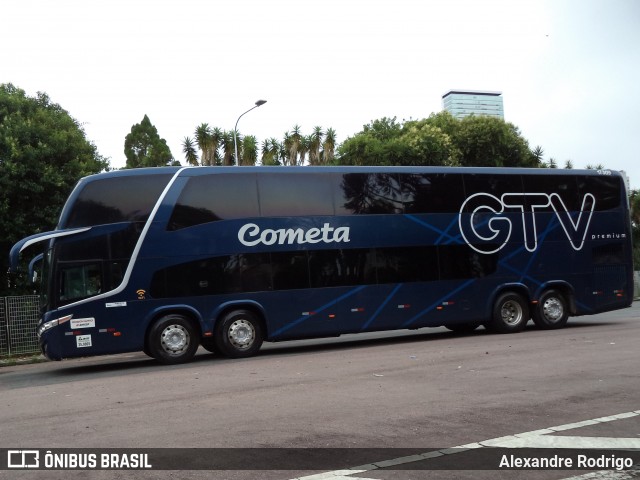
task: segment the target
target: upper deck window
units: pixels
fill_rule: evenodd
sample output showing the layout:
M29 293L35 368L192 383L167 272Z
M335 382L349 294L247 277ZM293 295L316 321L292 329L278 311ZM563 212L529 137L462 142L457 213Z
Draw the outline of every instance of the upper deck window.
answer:
M255 175L219 174L192 176L183 189L177 201L168 225L168 230L176 230L214 221L227 219L257 217L259 213L257 188Z
M67 228L99 225L122 222L143 222L147 220L153 208L172 175L159 174L157 175L140 175L105 178L88 182L80 192L68 213L62 220L60 228Z

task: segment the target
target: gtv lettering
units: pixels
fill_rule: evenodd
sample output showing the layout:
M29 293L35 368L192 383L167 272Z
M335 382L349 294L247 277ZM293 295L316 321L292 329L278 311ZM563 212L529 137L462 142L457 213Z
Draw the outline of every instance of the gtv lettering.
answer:
M506 215L507 211L519 211L525 247L531 253L537 249L538 237L536 217L539 210L551 206L573 249L577 251L583 247L595 206L595 197L590 192L584 195L581 208L577 218L571 215L560 195L556 193L505 193L500 198L486 193L477 193L467 198L461 207L458 220L460 231L466 243L477 252L484 254L492 254L502 249L510 239L517 225Z
M350 241L349 234L349 227L331 227L329 223L324 223L323 228L311 228L305 231L301 228L281 229L274 230L270 229L261 230L259 226L253 223L249 223L242 226L238 232L238 238L241 243L246 246L255 246L261 244L265 245L306 244L342 242L346 243Z

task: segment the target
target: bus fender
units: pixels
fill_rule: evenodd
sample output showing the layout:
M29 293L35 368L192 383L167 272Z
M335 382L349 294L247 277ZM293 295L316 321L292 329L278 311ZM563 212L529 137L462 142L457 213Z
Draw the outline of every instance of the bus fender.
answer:
M261 316L263 323L265 338L268 338L267 319L267 315L265 309L259 302L252 300L248 300L235 300L222 303L216 306L209 318L211 318L213 323L210 327L211 332L215 329L215 325L217 321L221 317L224 312L237 309L246 309L253 310Z
M575 300L575 291L572 285L566 281L562 280L550 280L540 285L536 290L534 294L531 298L532 301L537 301L546 290L555 289L565 294L566 299L569 304L569 309L572 315L575 315L577 311L577 306Z
M197 321L200 332L205 332L205 323L199 311L192 306L185 304L174 304L172 305L165 305L152 309L147 315L144 320L145 330L148 331L154 320L168 313L186 313L191 317Z
M484 318L489 319L491 318L491 313L493 310L494 304L499 295L507 291L515 292L520 294L524 296L527 301L530 301L532 298L530 290L527 286L521 283L513 282L515 283L509 283L498 285L488 297L488 301L486 305L485 304Z

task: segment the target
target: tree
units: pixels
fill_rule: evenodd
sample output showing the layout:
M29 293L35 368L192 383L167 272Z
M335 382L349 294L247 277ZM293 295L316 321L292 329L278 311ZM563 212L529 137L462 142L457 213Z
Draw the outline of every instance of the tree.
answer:
M287 156L286 165L295 166L299 164L298 159L298 155L301 147L302 141L301 127L296 124L293 128L292 133L286 132L284 136L284 146L287 151Z
M409 122L403 128L403 132L399 140L408 146L405 160L402 164L411 165L459 166L460 153L458 149L454 144L450 136L439 127L433 124L428 119L423 121Z
M418 121L410 121L403 124L398 123L395 118L386 117L364 126L363 131L353 137L348 138L339 148L339 162L343 164L356 165L436 165L440 166L445 165L454 166L459 164L459 152L450 135L440 127L440 117L429 118Z
M235 146L234 135L233 131L224 131L221 135L221 144L223 151L223 155L222 164L225 166L230 166L234 165L235 153ZM241 143L241 135L237 131L237 141Z
M242 161L238 165L247 166L253 166L256 164L258 157L258 142L255 136L251 135L245 135L242 140L242 154L239 153Z
M315 126L313 131L309 138L309 165L320 165L321 160L320 151L324 134L321 126Z
M45 93L37 93L35 97L26 96L26 92L10 84L1 84L0 89L0 188L2 192L0 199L0 251L0 268L3 273L7 271L7 252L16 241L32 234L54 229L63 205L75 184L81 177L107 170L109 166L109 161L99 155L94 144L88 141L81 124L59 105L52 102ZM0 283L0 295L8 294L6 281ZM14 290L11 294L20 293Z
M280 155L281 145L278 140L272 137L272 138L263 141L262 148L262 164L266 166L273 166L281 164L279 159Z
M125 168L156 167L170 165L180 165L173 157L166 141L159 136L156 128L145 114L141 123L133 125L129 134L125 137L124 152L127 159Z
M339 163L351 165L424 165L532 167L539 166L526 141L515 126L500 119L486 116L470 116L460 120L456 119L447 112L440 112L422 120L398 123L395 118L383 118L364 126L363 131L347 139L339 148Z
M460 120L453 139L456 146L460 151L460 164L466 166L489 167L540 167L540 165L530 150L527 141L522 137L518 128L513 124L495 117L471 115Z
M321 163L325 165L332 164L334 159L335 154L336 140L336 131L332 128L328 128L324 138L322 154L321 155Z
M402 133L402 125L396 122L396 117L390 118L385 117L363 126L363 130L352 137L347 138L338 148L338 163L344 165L402 165L407 148L398 141Z
M195 129L195 136L196 142L201 153L200 164L205 166L212 165L214 153L212 142L212 132L210 126L206 123L202 123Z
M535 158L537 160L538 164L542 164L543 162L544 151L542 147L538 145L532 150L532 154Z
M594 164L589 164L584 168L591 170L600 170L604 169L604 165L603 164L599 164L593 165Z
M182 144L183 150L184 155L185 153L185 159L188 165L192 165L195 166L199 165L198 160L196 145L190 137L185 137Z

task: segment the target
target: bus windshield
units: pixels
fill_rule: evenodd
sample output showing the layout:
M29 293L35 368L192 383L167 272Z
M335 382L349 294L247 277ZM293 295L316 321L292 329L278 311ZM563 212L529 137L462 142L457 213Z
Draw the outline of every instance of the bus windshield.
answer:
M51 276L48 283L48 293L43 292L44 307L58 307L114 289L120 285L144 225L171 176L170 174L144 175L134 175L122 177L89 178L79 184L62 212L58 228L94 227L85 233L56 239L52 244L47 256L46 263Z

